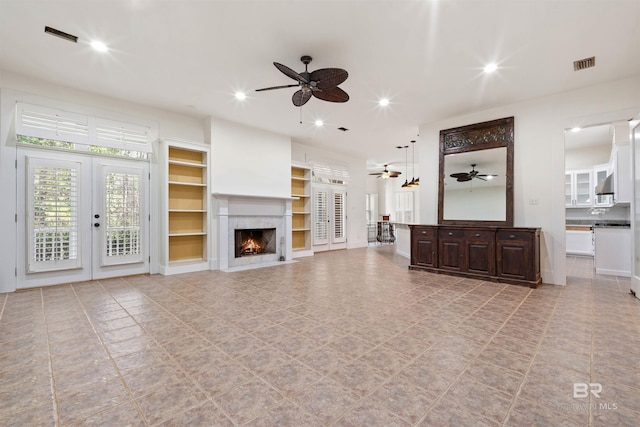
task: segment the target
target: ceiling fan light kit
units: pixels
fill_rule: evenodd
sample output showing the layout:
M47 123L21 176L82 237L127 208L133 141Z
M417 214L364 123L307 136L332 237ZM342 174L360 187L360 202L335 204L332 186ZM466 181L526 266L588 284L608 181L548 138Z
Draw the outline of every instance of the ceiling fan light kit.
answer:
M348 71L338 68L324 68L309 72L308 65L312 60L311 56L304 55L300 59L305 66L305 71L298 73L285 65L275 62L273 63L276 68L284 74L297 82L296 84L285 85L256 89L257 92L278 89L293 87L300 87L292 96L292 102L296 107L300 107L307 103L312 96L324 101L340 103L349 101L349 95L338 86L348 78Z

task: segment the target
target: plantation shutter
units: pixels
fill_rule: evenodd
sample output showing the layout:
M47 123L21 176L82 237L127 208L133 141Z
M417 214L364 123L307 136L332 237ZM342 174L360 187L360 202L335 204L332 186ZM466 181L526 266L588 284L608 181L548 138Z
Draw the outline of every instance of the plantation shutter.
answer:
M89 135L88 116L52 108L23 103L17 103L16 120L16 134L47 139L84 144L89 144Z
M328 244L328 191L316 189L313 193L314 225L313 230L314 244Z
M333 243L340 243L346 241L345 228L345 222L346 218L345 207L345 193L341 191L335 191L334 194L334 228Z
M151 152L150 135L150 129L149 127L108 120L94 117L92 129L94 133L92 140L94 145L127 150L145 152Z
M151 143L154 137L154 130L147 126L122 122L66 111L59 109L19 102L16 105L16 134L27 136L86 145L92 145L111 148L150 153L152 149Z
M141 180L143 179L141 170L108 166L102 166L102 180L104 187L104 205L103 209L104 215L104 241L102 245L102 265L110 265L137 262L142 262L142 220Z
M27 157L27 204L28 264L27 269L30 273L78 268L82 266L80 239L79 216L81 200L79 196L81 183L80 168L80 163L34 158Z

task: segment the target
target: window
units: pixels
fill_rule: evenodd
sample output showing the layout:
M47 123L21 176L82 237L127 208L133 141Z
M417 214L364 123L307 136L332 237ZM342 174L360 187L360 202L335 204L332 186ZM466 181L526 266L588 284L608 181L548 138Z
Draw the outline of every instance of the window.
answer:
M395 214L397 222L406 223L412 223L414 216L414 195L413 191L407 191L403 192L398 192L395 194L396 202L396 212Z
M366 193L366 217L367 225L370 226L375 225L378 216L377 211L377 194L373 193Z
M139 159L147 159L147 153L151 152L152 129L148 126L119 122L53 108L18 102L16 108L16 134L18 143L46 147L88 152Z

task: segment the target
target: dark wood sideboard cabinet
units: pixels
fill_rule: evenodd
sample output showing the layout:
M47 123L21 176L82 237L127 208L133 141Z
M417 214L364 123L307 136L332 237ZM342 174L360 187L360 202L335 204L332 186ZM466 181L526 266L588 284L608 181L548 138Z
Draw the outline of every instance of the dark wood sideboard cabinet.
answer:
M541 284L540 265L540 228L532 228L440 225L410 225L411 233L411 260L409 269L430 271L436 273L454 275L527 286L535 288Z

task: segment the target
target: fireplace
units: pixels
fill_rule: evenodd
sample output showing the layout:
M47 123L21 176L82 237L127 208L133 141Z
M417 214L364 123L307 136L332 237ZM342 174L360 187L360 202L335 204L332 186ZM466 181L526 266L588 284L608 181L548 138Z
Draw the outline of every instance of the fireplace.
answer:
M290 262L292 257L291 241L289 237L292 233L291 204L291 197L268 197L248 196L214 193L213 202L214 220L214 228L218 234L218 245L217 252L219 269L225 271L235 271L262 266L278 265L282 262ZM242 249L243 233L256 242L246 242L245 249ZM257 246L265 248L258 250Z
M255 228L249 229L236 229L234 235L235 258L267 254L276 254L276 228L263 228L261 229Z

